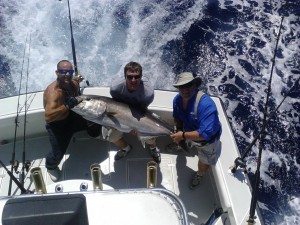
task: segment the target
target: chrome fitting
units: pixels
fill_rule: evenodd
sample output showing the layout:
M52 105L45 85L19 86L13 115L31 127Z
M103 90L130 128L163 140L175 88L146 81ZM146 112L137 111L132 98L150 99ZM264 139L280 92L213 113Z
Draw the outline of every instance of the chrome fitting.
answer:
M46 188L42 174L41 169L40 167L34 167L36 168L32 168L30 172L31 174L31 176L35 186L35 192L39 194L45 194L47 193Z
M147 164L147 188L155 188L157 184L157 163L153 161L149 161Z
M92 180L93 182L93 186L94 190L103 190L102 178L101 169L100 165L96 163L90 166Z

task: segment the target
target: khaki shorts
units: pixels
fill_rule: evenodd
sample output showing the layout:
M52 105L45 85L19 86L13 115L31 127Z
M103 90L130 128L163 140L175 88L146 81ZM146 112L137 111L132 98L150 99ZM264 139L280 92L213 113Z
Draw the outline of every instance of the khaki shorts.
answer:
M191 141L189 144L191 148L193 147L198 151L198 155L199 161L205 164L210 165L214 165L216 164L221 152L220 145L219 146L220 141L219 140L215 140L213 143L202 145L196 142Z
M104 139L110 142L114 142L113 143L119 140L123 137L123 132L122 132L118 130L113 128L109 128L102 126L102 131L103 139ZM145 142L146 143L151 146L155 145L156 143L156 138L148 138L150 139L146 139Z

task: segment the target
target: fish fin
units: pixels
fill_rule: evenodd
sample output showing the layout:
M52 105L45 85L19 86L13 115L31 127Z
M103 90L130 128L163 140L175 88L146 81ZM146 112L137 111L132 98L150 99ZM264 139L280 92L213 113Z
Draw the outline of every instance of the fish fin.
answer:
M104 140L108 140L109 137L111 133L111 129L108 128L104 126L102 126L102 136Z
M142 145L145 150L145 144L146 144L145 140L141 140Z
M116 112L110 112L106 110L104 113L109 117L114 117L116 114Z
M154 137L150 136L138 136L138 139L141 141L143 148L146 148L146 141Z

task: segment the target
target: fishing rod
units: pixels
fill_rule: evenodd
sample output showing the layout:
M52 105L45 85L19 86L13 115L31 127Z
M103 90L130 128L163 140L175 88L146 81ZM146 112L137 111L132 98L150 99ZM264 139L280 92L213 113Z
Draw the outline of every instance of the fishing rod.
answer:
M11 163L11 171L12 176L10 176L9 187L8 192L8 196L12 195L11 194L12 184L13 179L15 181L13 174L13 170L14 168L16 169L15 165L16 165L15 159L16 147L16 141L17 131L19 120L18 122L19 116L20 99L21 91L21 87L23 76L23 70L25 58L26 48L28 36L28 33L26 36L25 46L24 49L22 65L20 81L19 86L18 94L17 111L16 113L15 124L14 139L12 156ZM21 190L22 192L22 189Z
M211 225L215 224L216 220L223 214L228 212L226 211L225 213L222 208L217 208L215 209L214 209L212 213L208 219L205 223L201 223L201 225Z
M69 0L67 0L68 5L69 19L70 26L71 38L72 50L73 58L75 73L76 76L78 76L78 71L77 62L76 55L75 44L73 34L72 22L71 18L70 7Z
M69 21L70 25L71 41L72 49L73 61L74 65L75 75L80 82L85 79L80 75L78 73L78 69L76 55L75 43L73 35L72 21L71 17L70 6L69 0L67 0L68 5ZM63 0L58 0L61 1ZM88 85L88 80L87 83Z
M243 156L235 159L234 164L231 168L231 172L234 173L235 173L237 168L240 167L244 169L244 171L246 171L245 168L246 168L246 164L244 161L244 159L251 150L251 149L256 142L259 138L263 131L263 129L261 129L258 134L257 134L253 140L249 145L244 152ZM277 112L280 107L285 100L297 85L299 82L299 77L284 97L283 99L278 106L273 112L269 114L269 119L265 121L263 122L265 122L262 127L267 126L273 116L276 115ZM290 4L286 4L281 7L288 11L290 11L291 14L300 15L300 7L295 7L290 5ZM275 53L274 55L273 59L272 69L271 76L272 74L275 61ZM275 52L276 53L280 32L279 32L276 46L275 51ZM280 30L282 25L283 19L285 17L282 17L280 28Z
M15 183L21 191L22 194L28 193L32 193L34 192L25 189L24 187L13 174L12 172L8 170L4 163L0 160L0 164L5 170L10 177Z
M246 166L246 164L244 160L247 155L251 150L251 149L264 131L264 129L269 123L272 117L276 115L279 109L285 100L290 94L297 86L299 82L300 76L294 83L287 93L286 93L284 97L276 108L273 112L269 113L268 119L266 119L267 117L267 113L268 112L264 111L264 115L265 117L263 121L262 128L252 141L247 147L242 156L235 159L234 164L231 168L231 173L235 173L238 167L239 167L245 170ZM281 30L282 24L284 17L282 17L282 18L276 44L274 55L272 61L272 66L270 79L272 79L274 66L275 64L276 53ZM269 95L268 97L271 85L269 79L269 88L267 98L268 101Z
M247 147L245 151L241 157L236 158L234 162L234 166L231 167L231 172L234 173L235 173L238 167L245 169L246 165L246 164L244 161L245 158L250 151L253 146L259 138L261 134L263 131L263 129L262 128L252 141ZM293 85L285 95L284 97L276 108L273 112L269 114L269 119L264 122L264 126L267 126L269 123L272 117L276 115L279 109L285 100L295 88L299 85L300 77L294 82L294 84Z
M27 102L28 86L29 68L30 57L31 41L31 34L30 32L29 45L27 67L26 81L25 98L25 104L24 125L23 140L23 144L22 161L22 168L21 179L21 183L24 187L25 171L24 173L25 167L28 173L28 163L25 163L26 147L26 127L27 121L26 123L27 117L27 110L28 110L27 106Z
M267 95L266 101L264 109L264 114L263 122L261 130L259 146L259 152L257 162L257 166L255 174L255 183L254 187L252 191L252 195L249 214L248 225L254 225L255 221L255 211L257 203L257 198L259 189L260 177L260 170L262 153L263 147L263 143L262 143L266 135L265 131L266 127L267 115L268 106L271 92L271 84L273 75L273 71L275 64L276 54L280 36L283 21L284 17L282 17L279 29L275 47L274 54L272 61L271 74L269 79Z

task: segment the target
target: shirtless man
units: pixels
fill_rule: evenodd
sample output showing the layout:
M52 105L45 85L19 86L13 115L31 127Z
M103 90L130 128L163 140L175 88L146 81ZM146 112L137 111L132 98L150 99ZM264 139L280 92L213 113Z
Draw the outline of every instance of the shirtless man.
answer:
M83 130L88 129L92 132L87 132L94 137L99 135L98 131L100 131L100 125L98 125L88 122L80 116L70 110L79 103L75 97L80 94L79 80L73 79L74 70L72 64L66 60L62 60L57 65L57 70L55 71L57 79L48 86L44 92L43 101L45 112L46 129L47 129L49 135L49 139L53 150L46 155L46 167L52 181L56 182L60 177L60 171L58 167L68 147L70 141L74 133Z

